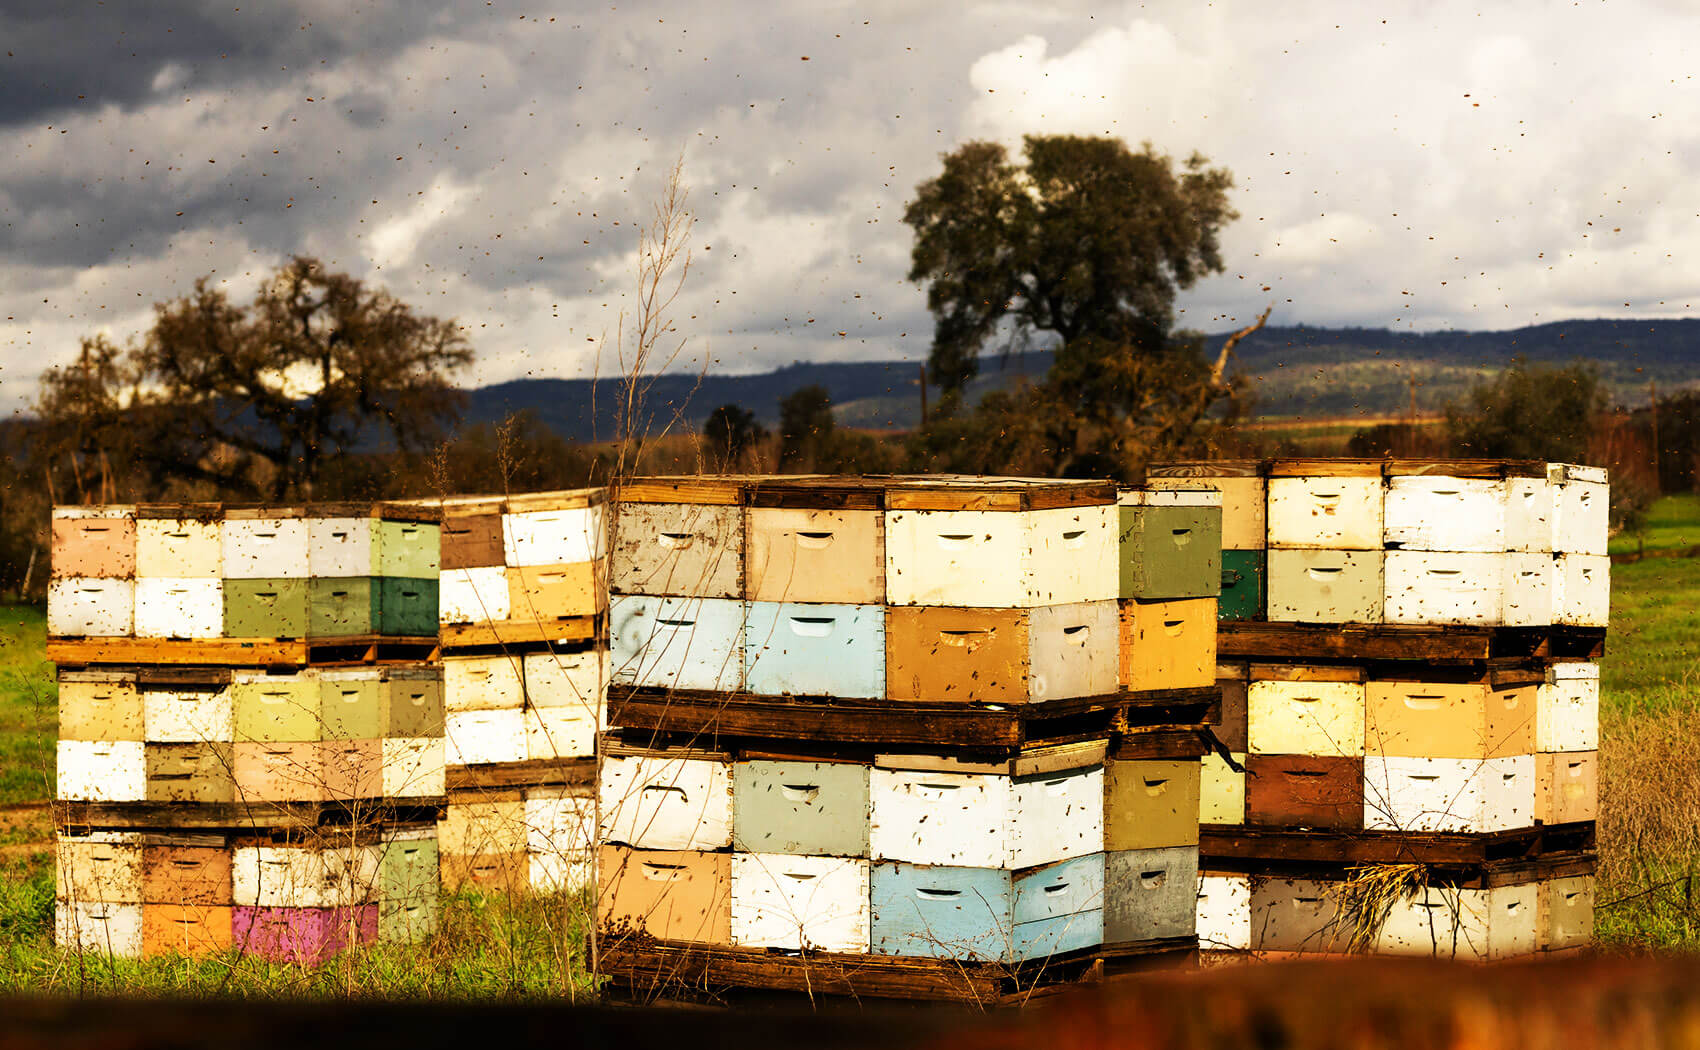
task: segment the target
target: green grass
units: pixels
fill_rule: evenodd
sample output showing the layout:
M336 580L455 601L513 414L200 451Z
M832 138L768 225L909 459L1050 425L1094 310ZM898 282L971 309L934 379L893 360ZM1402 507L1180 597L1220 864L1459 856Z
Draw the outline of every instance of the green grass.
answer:
M1602 714L1629 714L1695 710L1695 686L1700 683L1700 559L1662 558L1612 566L1612 609L1606 656L1602 661Z
M54 777L54 742L57 736L57 693L53 667L45 658L45 618L40 608L25 606L0 606L0 805L52 798Z
M1641 534L1620 534L1612 539L1609 549L1612 554L1627 554L1642 550L1649 552L1682 551L1700 548L1700 495L1685 494L1665 497L1655 502L1649 510L1645 527Z

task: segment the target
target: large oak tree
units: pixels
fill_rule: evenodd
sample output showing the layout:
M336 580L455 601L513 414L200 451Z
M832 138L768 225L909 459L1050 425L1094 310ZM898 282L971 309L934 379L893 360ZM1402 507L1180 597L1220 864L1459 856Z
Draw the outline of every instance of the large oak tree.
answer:
M437 441L458 415L461 397L449 377L472 362L472 351L455 321L422 314L386 291L343 273L330 273L316 260L297 257L268 277L249 305L237 305L207 277L197 281L192 294L156 305L153 326L122 351L105 340L87 340L79 363L46 372L37 405L43 450L63 450L85 464L120 442L154 493L175 482L205 483L221 496L321 498L326 466L360 447L391 443L400 450L420 451Z

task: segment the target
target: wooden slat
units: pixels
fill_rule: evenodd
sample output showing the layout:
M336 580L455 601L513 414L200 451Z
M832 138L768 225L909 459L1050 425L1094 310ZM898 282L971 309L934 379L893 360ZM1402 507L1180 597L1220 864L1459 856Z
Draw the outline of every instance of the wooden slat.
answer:
M646 477L627 480L618 487L613 497L617 502L640 503L675 503L701 505L743 505L747 489L760 478L753 475L729 475L721 476L705 475L690 477Z
M55 803L55 818L60 827L123 829L306 829L357 822L422 823L438 820L446 798L436 797L409 800L404 804L384 800L308 803L264 802L183 804L142 802L106 803L64 801Z
M1145 473L1149 477L1196 477L1200 478L1219 477L1255 477L1264 475L1267 464L1264 460L1216 460L1212 461L1177 461L1153 464L1147 467Z
M1546 461L1524 460L1469 459L1448 460L1444 459L1397 458L1386 461L1385 472L1388 477L1433 475L1443 477L1493 479L1513 477L1545 478L1548 474Z
M1595 843L1593 824L1527 828L1481 835L1457 833L1411 833L1395 831L1316 831L1295 829L1209 825L1201 827L1200 848L1201 866L1230 859L1289 863L1362 864L1418 863L1444 865L1477 865L1496 860L1536 857L1542 853L1591 849Z
M130 638L49 639L46 648L47 659L56 663L71 665L100 664L153 664L255 667L260 666L303 665L307 662L307 642L299 640L240 639L184 640Z
M558 490L511 494L503 499L503 509L510 513L580 509L607 503L608 493L604 487Z
M1385 465L1383 460L1334 458L1279 458L1268 461L1267 474L1271 477L1382 477Z
M446 649L473 648L492 646L527 645L551 642L584 642L601 638L602 617L598 615L542 620L537 618L490 623L443 625L440 629L441 646Z
M1357 683L1366 681L1366 670L1359 666L1304 665L1253 663L1248 670L1249 681L1332 682Z
M1283 660L1430 660L1454 662L1486 660L1493 654L1494 630L1475 627L1356 624L1338 625L1315 625L1242 621L1224 621L1218 624L1218 655L1223 658Z
M596 774L594 758L566 758L471 766L448 766L446 772L446 786L452 792L485 788L499 788L541 786L578 786L594 783Z

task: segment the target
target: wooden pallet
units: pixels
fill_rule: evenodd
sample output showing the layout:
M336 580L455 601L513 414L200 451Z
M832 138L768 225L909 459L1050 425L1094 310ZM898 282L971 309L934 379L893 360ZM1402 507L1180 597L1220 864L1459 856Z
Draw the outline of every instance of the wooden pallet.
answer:
M299 667L311 665L359 665L430 662L438 656L438 642L436 637L398 637L369 635L329 639L240 639L56 638L47 640L46 658L62 667L110 665L198 667Z
M515 646L534 646L550 643L579 643L597 641L603 637L606 625L605 616L598 614L550 619L529 619L467 624L445 624L440 627L441 646L445 650L503 649Z
M1595 823L1585 822L1480 834L1350 830L1313 830L1250 826L1203 825L1200 830L1200 865L1207 868L1225 861L1281 862L1286 863L1481 865L1493 862L1530 861L1548 854L1592 851L1595 845Z
M701 740L754 739L800 741L846 745L918 745L979 750L1013 750L1038 741L1051 743L1166 727L1196 727L1220 721L1220 686L1050 701L997 708L977 704L786 697L615 686L609 693L609 721L614 728Z
M819 952L800 953L754 948L658 941L640 936L605 935L600 947L599 972L614 981L625 995L643 999L705 998L717 1001L742 988L813 996L936 1001L1014 1006L1058 989L1103 981L1109 959L1122 974L1142 966L1145 970L1187 968L1197 961L1196 937L1176 938L1082 950L1020 964Z
M242 802L238 803L96 802L62 801L54 803L55 820L60 828L224 830L272 829L285 830L307 830L377 823L429 823L440 819L447 799L440 797L401 800L371 800L324 802Z
M595 784L596 760L588 758L564 758L469 766L448 766L446 772L446 787L449 792L540 786L578 786Z
M1221 621L1218 625L1218 658L1283 661L1423 661L1453 664L1506 660L1597 659L1604 653L1605 628L1560 627L1522 628L1375 624L1322 625L1252 621Z

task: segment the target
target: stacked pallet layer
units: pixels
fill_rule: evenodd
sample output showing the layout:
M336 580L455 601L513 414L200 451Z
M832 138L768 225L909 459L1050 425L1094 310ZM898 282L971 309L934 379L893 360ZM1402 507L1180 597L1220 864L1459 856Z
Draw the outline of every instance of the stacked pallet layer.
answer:
M306 844L247 834L157 831L62 832L58 839L57 927L59 944L126 957L167 954L204 955L236 950L283 961L317 964L343 948L379 940L408 943L420 940L434 929L437 904L437 849L435 825L425 824L362 832L350 845Z
M604 630L607 596L605 491L591 489L457 500L444 502L442 637L445 681L450 798L443 826L442 877L447 888L575 890L590 883L591 836L582 823L594 806L592 766L596 737L605 727L609 662Z
M1566 464L1490 461L1271 460L1159 465L1148 483L1155 487L1210 485L1224 493L1223 619L1280 623L1436 625L1520 628L1605 628L1609 602L1609 563L1605 549L1609 491L1604 469Z
M1266 616L1304 626L1283 632L1226 627L1235 657L1217 667L1223 690L1222 751L1205 757L1200 817L1205 829L1199 917L1201 938L1214 947L1263 952L1369 951L1489 959L1568 949L1584 943L1591 929L1593 823L1597 812L1598 667L1586 659L1565 659L1550 643L1453 642L1433 630L1604 628L1606 601L1604 473L1593 468L1546 464L1297 462L1221 467L1216 477L1199 477L1205 465L1185 465L1186 482L1220 485L1226 501L1267 526ZM1393 878L1391 897L1364 898L1365 885ZM1294 663L1295 649L1318 659ZM1372 637L1360 624L1382 624Z
M392 504L325 504L284 509L199 505L59 507L53 511L53 574L48 601L48 632L58 640L158 642L222 641L348 641L383 639L433 639L436 634L438 575L438 524L433 512ZM131 645L135 654L170 654L171 646ZM272 658L274 663L307 662Z
M1136 586L1124 616L1117 539L1124 530L1177 543L1178 523L1118 502L1110 485L982 479L733 479L644 480L621 491L611 572L614 685L600 784L599 913L606 961L632 957L631 970L665 964L652 938L680 964L693 952L799 952L866 994L873 975L982 963L1012 968L1097 954L1105 943L1191 945L1197 850L1198 745L1192 736L1126 749L1105 722L1094 739L1057 745L1035 736L986 751L952 746L956 713L1078 711L1125 696L1129 668L1140 691L1214 689L1215 494L1203 492L1198 565L1178 592L1151 557L1158 578ZM733 967L716 975L731 983L783 982L781 973ZM631 717L670 698L692 713L667 720ZM1144 631L1134 603L1169 601ZM853 727L840 740L806 726L816 712L819 726ZM1174 607L1190 599L1210 608L1186 616ZM849 721L845 710L878 712L881 720Z
M435 819L446 791L442 670L426 658L436 651L438 528L435 512L384 504L330 504L281 509L192 505L55 509L49 655L60 662L56 808L60 824L58 905L61 944L121 955L238 950L280 959L315 962L341 947L376 939L417 939L435 922ZM414 875L423 852L429 852L429 883Z

